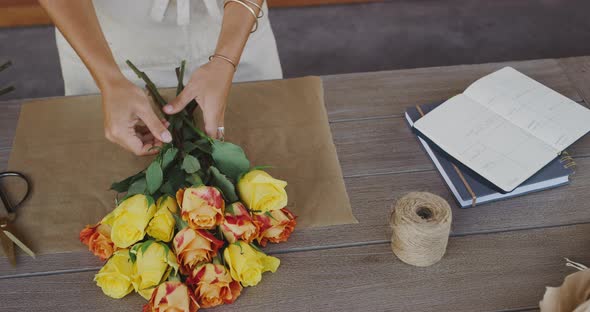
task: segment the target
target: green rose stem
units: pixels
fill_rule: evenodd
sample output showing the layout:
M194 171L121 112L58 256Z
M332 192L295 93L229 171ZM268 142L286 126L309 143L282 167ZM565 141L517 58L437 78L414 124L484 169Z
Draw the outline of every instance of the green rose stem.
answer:
M15 87L14 86L10 86L2 89L0 89L0 96L1 96L14 90L15 90Z
M166 104L166 100L162 97L154 83L151 80L144 72L139 70L129 59L126 62L130 68L134 71L134 73L146 83L146 88L151 95L158 104L162 107ZM170 125L171 124L169 128L174 134L173 138L175 142L174 145L178 147L182 147L181 146L182 139L179 130L174 128L174 122L175 114L169 118ZM184 67L184 60L181 64L181 67Z
M0 65L0 72L4 70L13 64L12 63L11 61L10 61L5 62L4 64Z
M136 75L140 78L146 83L146 87L150 93L158 103L161 107L162 106L166 105L166 102L160 94L157 89L155 85L147 75L143 72L138 69L131 61L127 60L126 62L130 68L134 71Z
M0 90L0 96L15 90L15 87L13 86L8 86L8 87L1 89ZM8 61L1 65L0 66L0 72L12 65L12 61Z

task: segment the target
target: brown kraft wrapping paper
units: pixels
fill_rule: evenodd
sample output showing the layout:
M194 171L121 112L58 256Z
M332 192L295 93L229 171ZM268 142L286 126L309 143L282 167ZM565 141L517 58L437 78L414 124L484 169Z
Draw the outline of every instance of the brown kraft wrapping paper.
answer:
M78 240L79 231L87 224L94 224L114 208L115 191L109 191L110 184L146 168L152 158L137 157L106 140L104 135L100 95L62 97L38 100L23 104L8 168L25 174L32 180L33 190L30 199L19 209L16 224L20 236L37 254L82 250L86 248ZM317 76L304 78L237 84L233 86L229 99L225 122L226 140L242 146L253 165L268 165L273 167L266 170L275 177L288 182L289 207L298 217L298 228L357 223L350 206L324 106L321 80ZM171 99L174 95L174 89L163 90L164 98Z

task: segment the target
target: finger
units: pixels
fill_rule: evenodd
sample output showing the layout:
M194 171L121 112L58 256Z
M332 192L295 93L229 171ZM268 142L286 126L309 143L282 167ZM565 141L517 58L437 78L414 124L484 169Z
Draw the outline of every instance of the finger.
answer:
M172 141L172 137L169 131L161 121L151 109L151 107L140 113L138 117L140 118L149 129L156 139L160 140L160 141L168 143Z
M148 143L152 143L152 144L156 142L155 138L152 133L148 133L148 134L141 135L143 134L138 134L139 139L145 144Z
M219 112L215 111L211 111L206 109L203 113L203 117L205 129L206 134L209 136L216 139L218 138L218 127L220 127L220 116ZM211 105L211 107L213 107L217 108L219 106L215 105Z
M141 140L136 134L133 128L127 129L114 129L110 131L109 141L110 140L118 144L124 148L139 156L150 155L156 154L159 151L155 150L150 150L155 144L151 143L144 144Z
M192 88L188 84L179 95L163 107L163 111L168 114L174 114L180 112L188 103L194 99Z
M163 123L166 128L169 128L170 126L170 122L164 118L162 118L160 119L162 123Z

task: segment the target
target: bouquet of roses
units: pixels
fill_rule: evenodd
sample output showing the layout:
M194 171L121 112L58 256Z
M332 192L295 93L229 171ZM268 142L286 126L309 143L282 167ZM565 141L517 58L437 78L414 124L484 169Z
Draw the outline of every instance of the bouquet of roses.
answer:
M252 168L242 148L234 144L210 138L197 128L192 116L197 103L193 101L181 112L168 118L174 142L161 146L158 154L148 168L111 186L117 193L125 193L124 197L116 202L116 208L95 225L88 226L81 231L80 239L92 253L106 262L94 279L108 297L122 298L134 290L150 302L144 306L144 311L195 311L199 309L234 302L240 294L243 287L254 286L259 283L263 272L275 272L280 264L279 259L265 254L259 249L269 242L276 243L286 241L296 225L295 216L285 207L287 203L286 182L274 178L260 168ZM165 101L148 77L129 62L130 67L146 82L147 89L158 104L164 105ZM184 61L176 71L178 79L177 95L183 88Z

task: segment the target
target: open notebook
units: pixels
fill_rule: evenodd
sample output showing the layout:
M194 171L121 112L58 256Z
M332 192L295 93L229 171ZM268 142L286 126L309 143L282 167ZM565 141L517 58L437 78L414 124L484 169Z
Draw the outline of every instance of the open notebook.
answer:
M567 147L576 141L590 130L590 110L528 77L512 68L506 67L476 81L461 94L454 96L414 123L414 128L448 154L505 192L510 192L554 159Z

